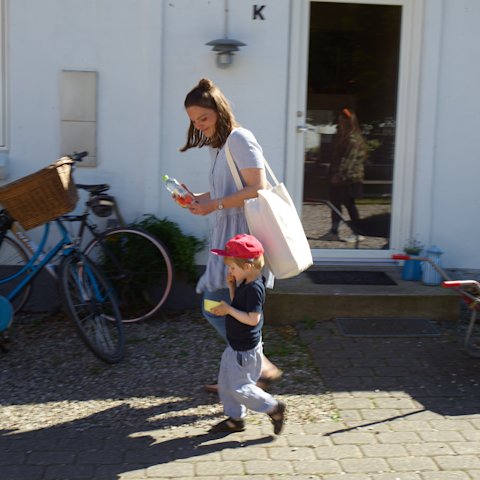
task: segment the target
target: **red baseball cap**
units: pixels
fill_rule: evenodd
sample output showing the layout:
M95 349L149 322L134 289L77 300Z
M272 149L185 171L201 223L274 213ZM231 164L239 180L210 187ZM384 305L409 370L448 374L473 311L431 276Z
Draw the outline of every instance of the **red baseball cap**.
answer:
M259 258L264 252L263 246L254 236L246 234L238 234L227 242L224 250L218 249L212 249L211 252L216 255L238 258L249 259Z

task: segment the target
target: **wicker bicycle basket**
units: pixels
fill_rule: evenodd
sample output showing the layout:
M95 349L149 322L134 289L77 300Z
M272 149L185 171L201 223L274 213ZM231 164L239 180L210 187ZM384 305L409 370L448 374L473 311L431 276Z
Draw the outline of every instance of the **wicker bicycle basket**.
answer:
M69 212L74 209L78 199L78 193L72 177L72 166L74 162L69 157L63 157L52 164L30 175L23 177L0 188L0 202L10 215L26 229L30 229L55 219Z

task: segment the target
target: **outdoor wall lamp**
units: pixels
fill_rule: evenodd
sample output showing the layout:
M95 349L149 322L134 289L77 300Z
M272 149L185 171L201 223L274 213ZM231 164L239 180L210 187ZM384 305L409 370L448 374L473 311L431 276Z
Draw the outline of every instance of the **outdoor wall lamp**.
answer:
M236 51L238 51L240 46L247 46L243 42L227 38L213 40L205 44L212 47L212 51L217 52L216 61L218 67L223 68L227 68L233 61L233 56Z

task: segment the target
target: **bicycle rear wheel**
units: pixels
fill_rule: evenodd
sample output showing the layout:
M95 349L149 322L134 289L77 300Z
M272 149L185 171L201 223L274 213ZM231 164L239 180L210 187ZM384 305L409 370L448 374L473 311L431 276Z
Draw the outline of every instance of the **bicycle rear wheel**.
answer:
M29 258L23 247L15 240L7 236L5 236L0 246L0 283L0 295L6 297L23 278L23 275L9 280L9 278L23 268L28 263ZM32 284L28 283L11 301L12 306L15 313L21 310L27 302L32 292Z
M173 263L167 249L161 241L151 234L141 229L134 227L118 227L106 231L89 243L83 252L99 266L109 279L115 288L119 299L123 322L134 322L144 320L153 316L158 312L165 302L170 292L173 279Z
M125 356L125 339L124 328L114 290L106 277L95 264L83 255L74 254L64 258L61 265L59 280L64 303L69 315L74 322L80 336L91 351L99 358L108 363L117 363Z

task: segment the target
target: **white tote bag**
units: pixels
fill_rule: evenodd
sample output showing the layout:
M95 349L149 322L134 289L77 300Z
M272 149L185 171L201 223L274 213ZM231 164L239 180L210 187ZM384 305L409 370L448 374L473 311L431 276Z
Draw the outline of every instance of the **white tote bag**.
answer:
M286 188L283 183L279 183L267 161L265 159L265 167L274 182L273 186L269 184L266 189L259 189L258 197L245 200L244 209L250 233L258 239L264 247L266 264L278 279L286 279L297 275L312 265L313 261L310 248L301 222L292 200ZM226 155L236 186L240 190L243 186L237 167L231 154L227 139L226 148Z

